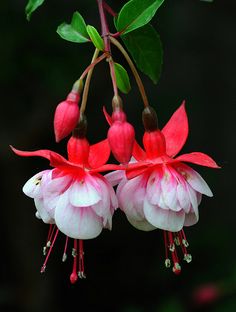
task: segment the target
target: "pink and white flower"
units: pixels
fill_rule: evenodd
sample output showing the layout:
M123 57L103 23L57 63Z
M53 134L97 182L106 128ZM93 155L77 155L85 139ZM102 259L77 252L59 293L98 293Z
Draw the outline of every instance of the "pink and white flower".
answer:
M67 150L69 159L67 160L59 154L49 150L40 150L32 152L21 151L12 147L13 151L20 156L40 156L49 160L51 165L54 169L40 172L27 181L23 188L23 192L28 196L34 199L37 211L36 216L40 218L46 223L55 224L57 228L54 238L52 236L52 226L48 237L52 237L47 245L51 246L48 254L50 254L54 239L60 231L68 237L73 238L77 247L77 240L79 240L80 249L83 248L81 240L94 238L100 234L103 228L111 229L112 225L112 216L118 205L115 193L111 185L99 172L120 168L119 166L106 164L110 154L110 148L107 139L91 146L85 138L78 138L72 137L68 142ZM72 283L76 281L76 264L71 276ZM77 255L77 248L74 247L74 260L76 263ZM83 250L79 252L79 259L82 261ZM45 270L47 257L41 271ZM84 273L79 270L79 276L83 277Z
M199 205L203 194L210 197L213 196L211 191L207 184L197 172L182 162L188 162L217 169L218 167L214 160L205 154L197 152L182 155L174 158L177 153L181 150L188 136L188 122L184 102L180 107L173 115L162 131L157 129L146 130L143 138L144 150L135 142L133 152L133 156L137 162L130 163L126 170L126 176L120 171L106 175L111 182L120 181L117 190L117 195L120 209L124 211L129 222L136 228L140 230L147 231L153 230L158 228L164 230L164 234L166 249L166 266L170 266L170 261L168 258L168 248L171 252L172 259L174 263L173 270L176 274L180 272L177 254L175 249L175 245L181 245L185 260L189 262L191 258L186 249L187 243L183 230L183 226L190 226L196 223L199 218L198 205ZM153 121L151 125L153 129ZM150 115L148 121L150 121Z

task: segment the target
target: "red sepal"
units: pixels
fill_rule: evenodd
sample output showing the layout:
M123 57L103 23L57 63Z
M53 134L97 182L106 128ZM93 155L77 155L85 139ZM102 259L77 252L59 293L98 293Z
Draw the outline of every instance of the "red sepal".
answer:
M92 145L90 147L89 155L88 159L88 163L91 168L95 168L99 167L103 165L108 161L110 154L110 147L107 139Z
M185 100L181 105L175 112L162 130L162 134L163 133L166 140L166 152L168 156L174 157L182 148L186 141L189 132L187 115L185 109Z
M209 156L203 153L199 152L194 152L190 153L181 155L176 158L175 157L175 161L179 161L188 162L195 164L212 168L220 168L214 160Z

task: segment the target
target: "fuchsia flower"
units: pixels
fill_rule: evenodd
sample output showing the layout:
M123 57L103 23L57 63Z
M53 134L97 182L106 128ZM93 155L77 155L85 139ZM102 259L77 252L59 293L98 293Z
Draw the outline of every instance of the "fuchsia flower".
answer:
M202 194L209 196L213 196L211 191L207 184L197 172L182 162L187 162L213 168L219 168L213 159L203 153L195 152L175 157L177 153L181 150L188 136L188 122L184 102L173 115L162 131L158 130L155 112L150 108L144 110L143 120L146 130L143 138L144 150L135 142L133 151L133 155L135 162L129 164L126 170L126 178L121 170L107 175L107 178L114 184L118 182L121 175L123 177L117 188L117 194L119 206L125 213L130 223L139 230L149 231L158 228L164 230L164 235L166 250L166 258L165 263L168 268L170 265L170 260L168 256L169 250L174 264L172 270L176 273L180 273L180 267L178 257L175 246L180 245L184 254L184 258L187 262L191 262L191 255L187 253L186 248L188 244L183 231L183 226L189 226L194 224L199 220L198 206L201 200Z
M97 237L101 232L103 228L111 229L112 225L112 216L115 210L118 206L114 190L106 179L99 172L120 168L116 165L105 164L110 156L110 149L107 140L102 141L96 144L90 146L85 137L71 137L67 144L68 160L53 151L47 150L41 150L29 152L18 150L12 147L12 149L18 156L40 156L49 160L51 165L54 169L42 171L34 176L24 185L23 190L26 195L34 199L37 211L36 216L40 218L46 223L51 224L48 236L47 244L44 249L44 253L49 248L45 261L42 267L41 272L45 271L47 261L59 231L66 235L66 243L63 258L63 262L66 258L66 252L68 237L75 239L72 254L74 258L73 270L70 278L72 283L76 281L78 277L84 277L83 258L83 240ZM77 276L77 260L79 260L79 272ZM76 241L79 240L79 248ZM79 250L79 255L77 255L77 250Z

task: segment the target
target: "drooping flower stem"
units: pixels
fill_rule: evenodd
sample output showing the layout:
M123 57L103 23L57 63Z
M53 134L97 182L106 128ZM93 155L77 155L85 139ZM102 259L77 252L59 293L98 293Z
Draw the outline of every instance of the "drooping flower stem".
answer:
M87 99L88 95L89 88L92 75L94 67L95 66L91 67L89 71L88 72L86 79L85 86L84 84L84 89L82 99L80 111L82 115L83 114L86 108ZM97 59L99 52L98 48L97 50L96 48L92 59L91 64Z
M118 40L111 36L110 35L110 40L112 44L113 44L118 48L125 58L133 74L139 89L145 108L146 107L149 105L148 99L145 91L144 86L140 77L133 62L126 51L123 47Z
M94 62L91 63L84 71L80 77L79 80L83 80L90 70L96 66L94 65L98 65L97 64L108 56L107 53L103 53L103 54L95 59Z
M111 56L110 56L108 60L110 69L110 73L112 81L113 89L114 92L114 96L118 96L118 91L116 79L114 67L114 62Z

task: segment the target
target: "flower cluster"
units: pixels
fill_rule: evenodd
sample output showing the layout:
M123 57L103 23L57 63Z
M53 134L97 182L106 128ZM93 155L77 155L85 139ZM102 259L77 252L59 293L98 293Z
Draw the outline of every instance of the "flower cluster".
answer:
M55 152L49 150L23 151L11 147L18 156L37 156L45 158L50 162L51 169L44 170L36 174L26 182L23 188L23 192L34 200L36 208L36 217L50 225L46 243L43 249L45 259L40 272L44 272L59 232L65 234L65 246L62 261L66 261L69 237L73 240L72 256L73 260L73 266L70 278L71 283L75 283L78 278L85 278L83 241L97 237L102 231L103 227L111 230L114 211L119 207L123 211L131 225L139 230L148 231L159 229L163 231L165 250L165 267L172 267L173 272L177 274L181 271L179 249L183 254L183 259L187 262L191 262L191 256L187 251L188 244L184 231L184 227L194 225L199 219L198 207L203 194L211 197L212 193L207 184L199 174L185 163L189 163L214 168L219 168L214 160L202 152L196 152L176 156L184 145L188 135L188 122L184 101L174 113L163 129L159 129L157 116L155 110L149 105L143 84L135 67L127 52L115 37L119 36L122 32L112 35L109 30L106 19L105 10L115 16L114 11L102 0L98 1L102 30L102 38L93 27L88 25L86 29L81 16L75 12L74 21L78 19L77 27L82 27L84 36L79 40L92 41L96 48L91 63L74 84L65 101L60 102L55 110L54 121L54 131L56 143L70 135L67 145L67 159ZM87 122L85 113L91 76L95 66L103 60L107 60L113 87L112 110L111 116L103 109L105 117L110 127L107 134L107 138L91 146L86 138L87 132ZM118 48L128 63L138 85L144 104L142 119L144 128L143 143L143 149L135 139L135 129L127 120L119 90L125 93L129 91L130 86L126 70L120 65L114 62L111 49L111 43ZM116 164L107 164L111 152L116 160ZM122 20L122 14L117 23ZM89 33L90 39L86 38Z

